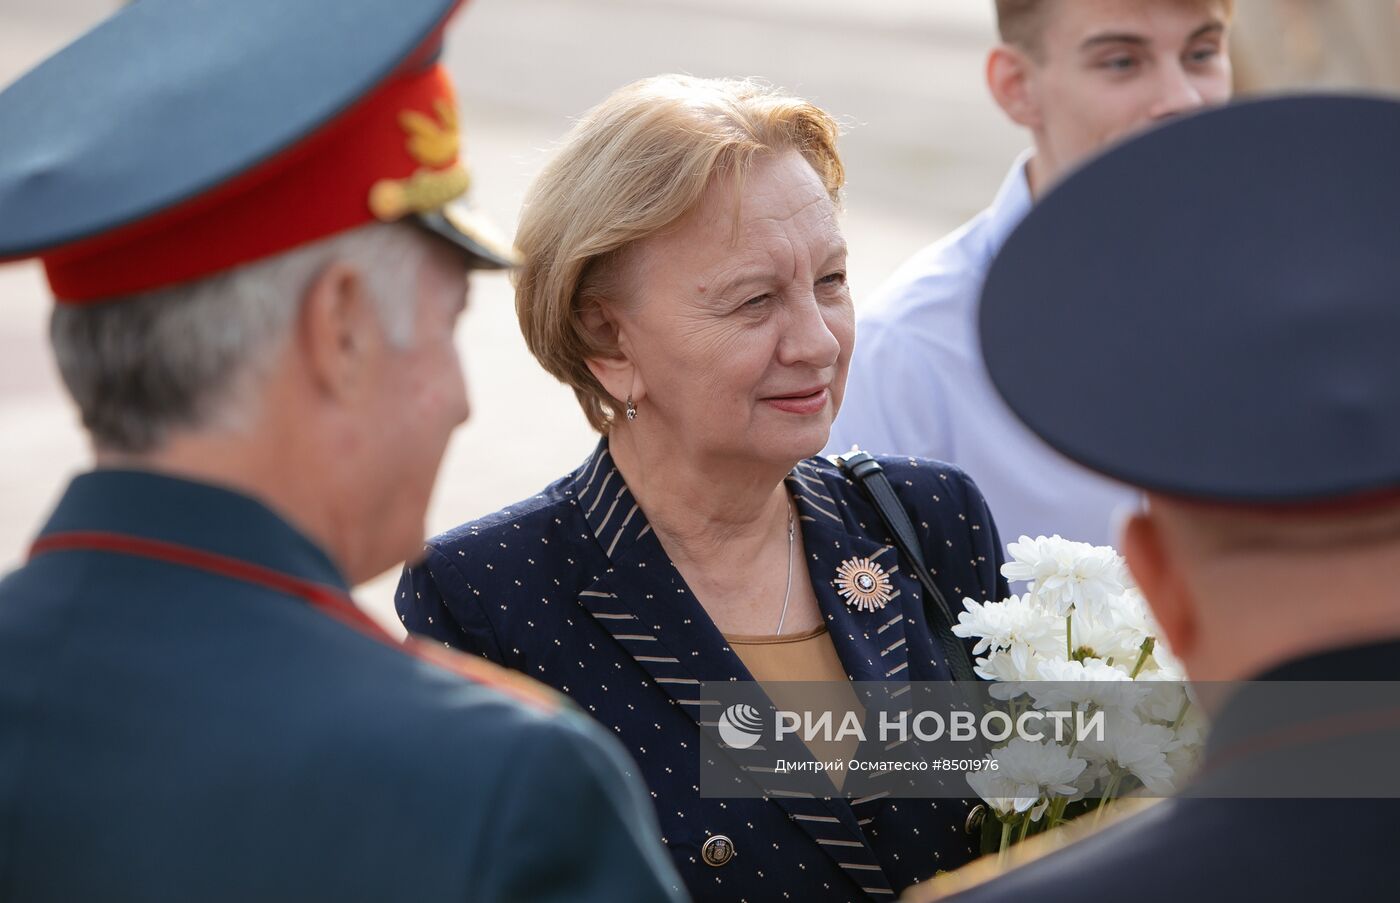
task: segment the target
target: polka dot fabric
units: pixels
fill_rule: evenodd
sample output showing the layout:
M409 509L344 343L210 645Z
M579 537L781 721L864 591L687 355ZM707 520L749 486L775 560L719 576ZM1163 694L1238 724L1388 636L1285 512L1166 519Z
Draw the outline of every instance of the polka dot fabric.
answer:
M963 831L970 801L901 798L894 772L859 798L702 799L699 792L702 757L727 754L700 738L700 681L752 679L672 564L613 463L604 440L582 467L532 498L432 539L420 564L406 569L397 591L396 608L408 630L523 672L560 690L615 734L633 755L637 772L648 786L668 849L696 901L893 900L901 890L941 870L956 868L974 858L976 841ZM815 457L797 464L785 482L797 505L811 581L847 677L860 681L950 680L926 623L920 586L901 561L873 506L834 464ZM950 465L916 458L879 459L920 534L927 562L949 601L1005 597L998 536L980 493L966 475ZM892 580L892 599L882 610L858 611L841 600L835 580L842 561L859 556L880 564ZM734 854L719 868L704 862L702 847L717 834L730 838Z

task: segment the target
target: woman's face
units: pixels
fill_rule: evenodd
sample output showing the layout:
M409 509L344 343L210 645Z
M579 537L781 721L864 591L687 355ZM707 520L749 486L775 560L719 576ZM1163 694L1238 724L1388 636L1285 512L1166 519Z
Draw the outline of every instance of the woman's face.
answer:
M853 307L846 279L846 249L833 204L815 171L796 151L754 160L737 193L731 180L721 178L709 187L698 208L672 229L637 243L624 258L621 285L624 296L617 312L619 343L631 364L639 414L637 436L661 435L704 457L789 462L818 453L825 444L842 396L854 336Z

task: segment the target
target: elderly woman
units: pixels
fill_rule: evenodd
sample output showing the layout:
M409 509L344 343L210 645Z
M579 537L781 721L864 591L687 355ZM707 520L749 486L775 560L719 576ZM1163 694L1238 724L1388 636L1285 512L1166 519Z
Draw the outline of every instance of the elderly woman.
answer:
M866 497L834 464L818 457L840 404L855 330L837 202L844 178L833 119L807 102L750 83L667 76L638 82L615 93L580 122L531 190L516 239L527 261L517 278L517 313L529 348L547 370L572 388L602 441L581 466L534 497L432 539L423 563L405 572L396 601L406 627L550 683L611 729L630 750L654 797L665 841L693 895L700 900L878 900L974 856L962 800L701 798L698 683L707 680L943 680L951 676L924 611L921 592ZM949 600L1003 596L997 535L980 495L965 475L946 464L887 458L882 463L922 542L923 556ZM878 579L850 584L854 565Z

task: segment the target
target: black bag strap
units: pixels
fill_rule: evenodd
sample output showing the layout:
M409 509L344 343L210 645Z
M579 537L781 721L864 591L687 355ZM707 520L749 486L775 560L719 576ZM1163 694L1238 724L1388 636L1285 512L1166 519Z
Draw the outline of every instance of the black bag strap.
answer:
M977 681L965 644L951 630L956 621L946 599L936 584L925 563L913 524L879 463L867 452L855 451L850 454L836 457L836 461L844 472L861 485L874 505L904 558L911 566L924 591L926 618L957 681Z

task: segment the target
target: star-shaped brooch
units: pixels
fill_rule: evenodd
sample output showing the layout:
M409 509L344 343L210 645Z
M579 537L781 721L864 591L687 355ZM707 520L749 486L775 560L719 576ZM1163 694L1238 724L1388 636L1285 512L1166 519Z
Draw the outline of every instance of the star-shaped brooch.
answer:
M892 585L888 575L881 566L868 559L859 557L845 560L838 568L835 583L838 593L849 606L857 610L872 611L883 609L892 597Z

